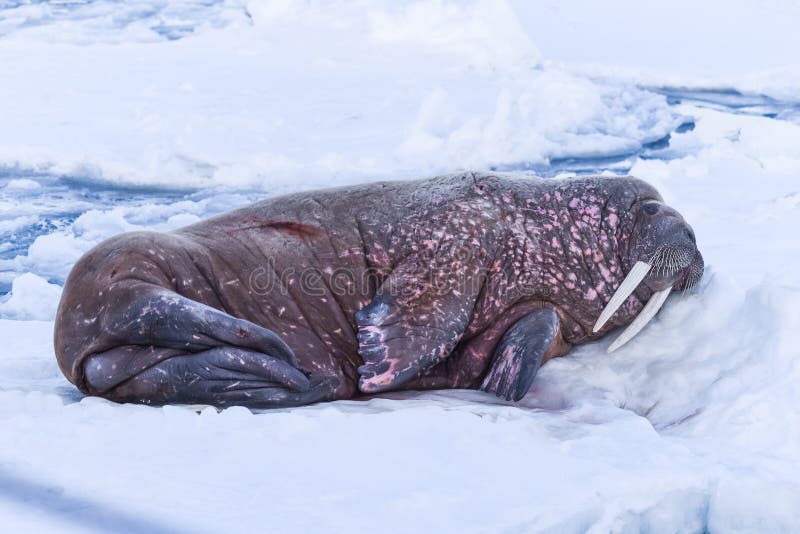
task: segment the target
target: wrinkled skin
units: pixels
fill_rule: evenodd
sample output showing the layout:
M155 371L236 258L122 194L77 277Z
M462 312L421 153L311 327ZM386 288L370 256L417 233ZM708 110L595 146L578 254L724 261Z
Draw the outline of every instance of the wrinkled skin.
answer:
M548 180L468 173L419 181L377 183L276 197L169 233L136 232L113 237L91 250L76 264L67 280L56 320L55 348L62 371L81 391L120 402L238 404L256 407L291 406L400 389L480 388L515 401L524 396L541 364L632 320L653 292L671 285L678 290L698 280L703 264L690 228L678 213L664 204L656 189L637 179L600 177ZM599 333L591 334L595 320L634 262L649 259L666 247L679 268L668 272L652 272Z

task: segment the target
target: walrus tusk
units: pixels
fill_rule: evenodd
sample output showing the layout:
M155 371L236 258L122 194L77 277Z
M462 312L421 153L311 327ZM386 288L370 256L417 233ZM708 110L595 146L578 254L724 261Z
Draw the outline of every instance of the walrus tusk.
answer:
M610 300L600 315L593 328L593 333L598 332L613 315L644 278L650 270L652 265L642 261L637 261Z
M615 340L607 349L608 353L612 352L622 346L639 333L650 321L658 312L665 302L672 289L673 288L669 287L668 288L654 293L642 310L631 323Z

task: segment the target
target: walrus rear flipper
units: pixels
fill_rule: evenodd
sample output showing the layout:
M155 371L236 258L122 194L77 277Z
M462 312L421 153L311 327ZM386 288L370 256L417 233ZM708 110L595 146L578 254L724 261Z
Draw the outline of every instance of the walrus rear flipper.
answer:
M97 348L83 360L82 383L86 392L120 402L136 402L150 404L181 403L199 403L223 406L237 404L253 407L275 407L307 404L329 397L335 385L327 381L311 381L298 367L297 359L291 348L274 332L251 322L231 316L220 310L184 297L170 290L140 280L126 280L114 285L108 290L109 299L128 304L102 316L102 337Z
M279 359L261 353L234 347L220 347L197 353L178 353L174 350L155 347L123 346L90 357L86 364L86 381L91 393L119 402L131 402L157 405L175 403L208 404L218 406L242 405L257 408L284 407L305 405L322 400L331 393L335 385L329 381L311 381L299 370ZM135 365L142 360L151 360L156 352L170 352L161 356L164 360L138 373ZM115 383L122 376L132 376L120 383Z
M556 312L549 308L543 308L532 312L520 319L506 331L495 351L493 362L481 386L482 391L492 392L508 400L519 401L526 395L545 356L558 341L560 321Z
M298 361L292 349L273 331L246 320L235 317L215 308L187 298L167 289L136 280L117 283L109 289L110 299L128 304L124 307L114 308L114 312L106 314L101 322L106 335L130 344L180 349L196 352L215 347L232 346L269 354L297 368Z

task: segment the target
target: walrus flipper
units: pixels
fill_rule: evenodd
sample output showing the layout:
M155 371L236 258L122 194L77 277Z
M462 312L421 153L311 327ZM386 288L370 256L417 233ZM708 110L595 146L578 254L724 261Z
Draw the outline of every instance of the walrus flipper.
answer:
M196 353L177 354L174 349L125 345L91 357L87 363L87 381L94 393L118 402L130 402L159 405L173 403L208 404L218 406L242 405L257 408L300 406L322 400L331 393L335 385L329 381L311 381L299 370L280 359L246 349L231 347L220 347ZM170 350L168 357L119 384L112 385L116 376L111 368L131 371L146 353Z
M551 308L542 308L522 317L507 330L495 351L493 362L481 386L482 391L492 392L508 400L519 401L527 394L545 355L557 340L559 329L559 317Z
M84 388L90 393L120 402L136 402L150 404L183 403L200 403L221 406L238 404L258 408L302 405L324 399L332 393L333 385L327 380L310 380L298 367L297 359L291 348L273 331L182 296L170 290L137 280L123 281L109 290L111 296L129 304L117 313L104 316L102 322L104 334L108 344L113 340L116 346L95 352L86 358L83 369Z
M298 366L296 355L284 340L273 331L246 320L232 316L220 310L180 295L170 290L136 280L122 282L109 290L115 298L129 304L117 312L103 317L103 328L105 333L134 345L152 345L160 347L183 349L193 353L216 347L233 346L267 354L280 359L294 367Z
M374 393L392 389L418 376L450 355L467 326L481 285L480 270L462 264L454 270L451 262L447 279L440 279L430 265L424 266L417 260L403 264L386 280L371 303L355 314L358 330L359 352L365 364L357 368L360 374L359 389L365 393Z

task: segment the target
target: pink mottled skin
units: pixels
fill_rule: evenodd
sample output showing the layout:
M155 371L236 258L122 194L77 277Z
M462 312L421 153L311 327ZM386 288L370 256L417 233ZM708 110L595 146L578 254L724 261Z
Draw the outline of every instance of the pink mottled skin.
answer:
M653 243L638 244L642 251L633 251L639 203L662 201L656 189L636 178L587 177L560 180L467 173L417 181L376 183L276 197L169 233L138 232L120 235L95 247L77 263L67 281L56 321L56 351L61 369L82 391L120 401L165 402L176 399L161 390L150 399L132 391L137 375L174 357L200 351L192 342L161 344L163 336L177 340L212 337L204 326L220 319L207 315L186 323L166 311L144 326L133 303L143 294L185 296L180 307L200 303L273 332L281 339L273 342L307 376L331 378L332 387L312 401L352 398L362 394L401 389L481 387L500 339L517 320L545 307L556 312L560 327L543 360L565 354L571 346L596 339L615 326L631 322L653 290L643 284L599 334L590 333L594 322L637 258L653 251ZM256 346L249 326L245 325L240 336L248 350ZM115 372L96 379L108 359L115 361Z

